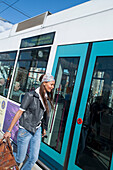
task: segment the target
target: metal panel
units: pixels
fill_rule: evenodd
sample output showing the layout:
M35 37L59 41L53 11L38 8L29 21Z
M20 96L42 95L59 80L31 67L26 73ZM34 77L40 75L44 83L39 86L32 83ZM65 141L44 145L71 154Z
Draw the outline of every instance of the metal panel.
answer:
M44 22L45 16L51 14L48 12L46 13L44 13L35 17L29 19L18 24L16 32L17 32L30 28L35 26L42 25Z

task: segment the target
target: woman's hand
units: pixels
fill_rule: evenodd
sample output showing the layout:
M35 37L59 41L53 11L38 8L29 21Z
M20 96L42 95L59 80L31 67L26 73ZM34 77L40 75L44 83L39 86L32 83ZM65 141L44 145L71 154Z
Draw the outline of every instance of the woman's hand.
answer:
M3 136L4 139L5 137L5 139L9 137L10 138L11 137L11 133L10 132L6 132Z
M43 130L42 136L43 138L46 134L46 130L44 128Z

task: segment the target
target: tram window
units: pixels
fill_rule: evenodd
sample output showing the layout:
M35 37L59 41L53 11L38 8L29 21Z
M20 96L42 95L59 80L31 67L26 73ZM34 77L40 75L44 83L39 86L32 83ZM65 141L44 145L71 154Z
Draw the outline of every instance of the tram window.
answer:
M0 95L4 96L6 97L8 93L10 82L11 79L14 66L14 64L16 56L16 52L3 52L5 53L0 53Z
M17 102L21 103L22 99L24 96L25 92L26 92L34 90L40 85L39 78L42 74L45 74L47 64L50 51L50 47L45 47L47 48L42 48L27 50L22 50L20 53L19 58L17 64L16 70L15 72L14 81L11 89L10 98L11 99Z
M78 150L76 159L75 164L79 165L82 169L86 169L93 170L91 169L102 170L108 170L110 166L110 161L112 153L113 147L113 57L97 57L95 68L94 72L90 91L85 114L82 128L81 133Z
M61 151L63 140L65 129L69 109L74 86L79 62L79 57L64 57L60 57L58 63L56 72L55 77L55 86L53 96L55 105L54 106L55 109L51 112L49 121L48 125L47 138L43 139L43 142L58 152L62 152Z

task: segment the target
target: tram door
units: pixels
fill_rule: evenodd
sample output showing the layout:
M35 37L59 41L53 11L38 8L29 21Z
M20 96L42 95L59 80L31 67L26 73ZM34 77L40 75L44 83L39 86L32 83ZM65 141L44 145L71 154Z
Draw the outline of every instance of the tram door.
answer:
M113 148L113 41L106 41L102 42L96 42L92 44L92 49L90 54L89 63L87 69L83 90L80 99L78 111L75 107L75 113L77 116L74 126L74 130L73 139L71 143L71 149L67 151L68 170L81 170L79 169L88 170L109 170L107 169L113 170L113 160L112 156ZM73 92L76 93L76 91ZM65 163L66 165L66 160Z
M55 77L55 86L53 94L54 104L54 109L51 113L50 115L47 133L47 137L43 139L43 141L41 144L40 160L42 160L45 164L49 166L50 169L63 169L65 159L66 151L68 143L71 127L72 122L74 114L75 107L79 90L79 88L83 72L84 65L86 58L87 53L89 46L88 42L85 44L68 45L64 46L58 46L56 55L53 68L53 73L52 73Z

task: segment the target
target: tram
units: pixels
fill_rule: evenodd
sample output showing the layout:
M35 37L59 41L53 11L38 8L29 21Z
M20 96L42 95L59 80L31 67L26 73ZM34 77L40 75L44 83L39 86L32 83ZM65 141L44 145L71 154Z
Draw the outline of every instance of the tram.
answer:
M113 1L109 0L90 0L79 5L54 14L47 12L17 24L13 25L12 29L4 32L0 34L0 130L4 132L6 131L12 119L19 107L25 92L34 90L40 85L39 78L43 73L52 73L55 77L55 87L53 92L54 104L54 110L51 111L48 126L47 135L42 139L39 160L42 164L40 165L52 170L82 170L113 170L113 86L113 5ZM12 139L16 144L16 140L18 129L18 121L12 131Z

